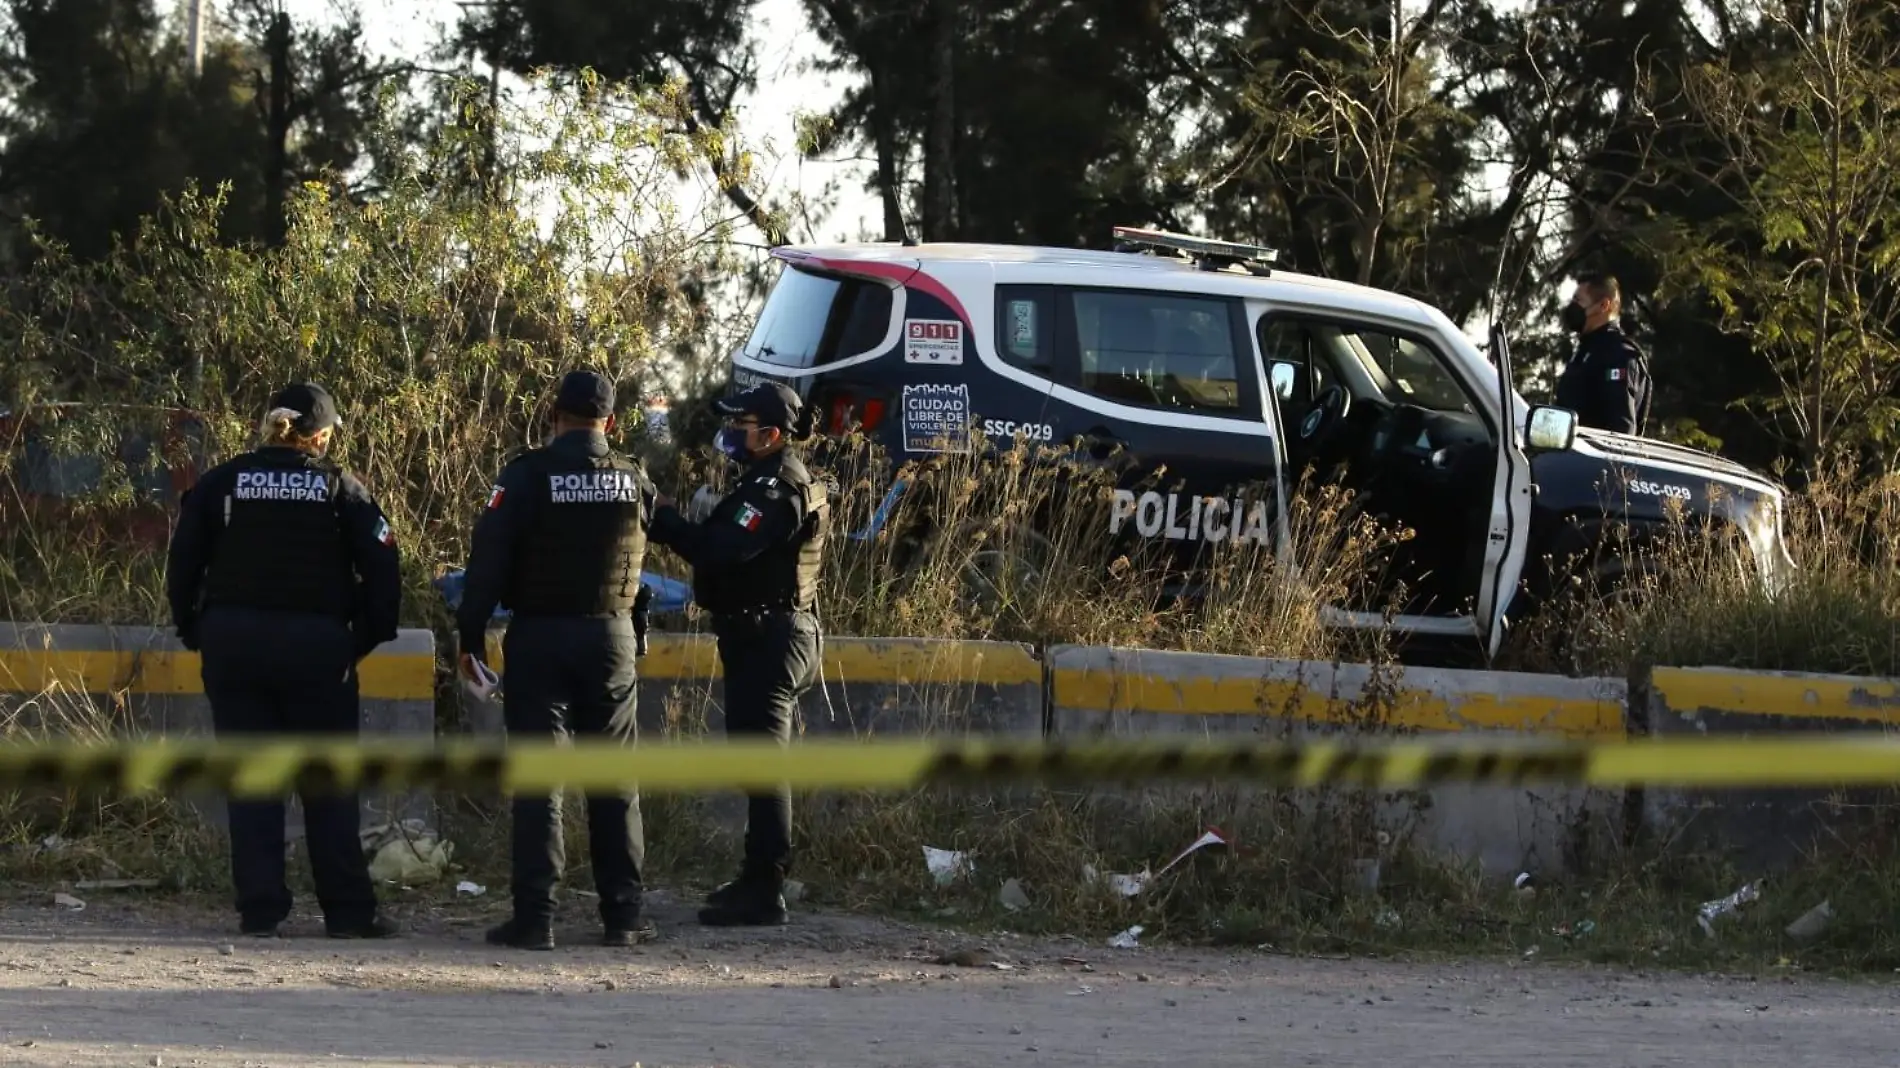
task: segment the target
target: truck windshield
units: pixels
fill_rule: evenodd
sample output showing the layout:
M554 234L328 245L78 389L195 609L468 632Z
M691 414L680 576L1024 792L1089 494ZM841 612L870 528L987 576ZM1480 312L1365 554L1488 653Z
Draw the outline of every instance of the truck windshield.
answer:
M800 368L820 366L877 349L890 331L893 310L892 289L876 282L822 274L787 265L773 289L742 352L746 356L777 365Z

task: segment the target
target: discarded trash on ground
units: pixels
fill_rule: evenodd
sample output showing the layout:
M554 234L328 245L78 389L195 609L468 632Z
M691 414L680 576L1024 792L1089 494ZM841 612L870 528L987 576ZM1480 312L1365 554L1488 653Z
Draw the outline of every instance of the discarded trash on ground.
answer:
M1165 865L1154 875L1158 877L1165 874L1190 855L1204 848L1216 845L1224 846L1229 844L1227 837L1218 827L1209 825L1202 835L1184 849Z
M480 897L486 893L486 887L465 879L457 884L456 890L459 895Z
M1380 910L1374 921L1376 926L1386 929L1395 929L1401 926L1401 917L1395 909L1388 907Z
M1552 933L1561 938L1570 939L1587 936L1594 933L1596 926L1593 920L1585 919L1573 924L1567 923L1561 924L1554 928Z
M939 886L947 885L960 876L968 875L974 873L974 865L967 853L922 846L927 867Z
M1144 931L1143 925L1134 925L1109 939L1108 944L1109 948L1126 949L1132 949L1139 948L1139 937Z
M83 911L86 907L86 902L69 894L61 893L55 893L51 901L56 907L60 907L75 911Z
M83 880L73 884L76 890L109 890L156 889L161 885L161 881L156 879L99 879L95 880Z
M1114 892L1124 897L1133 897L1142 892L1154 876L1146 870L1136 874L1102 873L1090 865L1085 865L1083 869L1084 881L1091 883L1104 883Z
M1747 884L1725 898L1704 903L1698 910L1697 920L1704 932L1711 938L1716 938L1714 922L1723 917L1739 914L1743 906L1760 899L1760 880Z
M1792 940L1804 942L1810 941L1825 932L1833 917L1830 900L1823 900L1820 904L1809 910L1786 927L1785 932Z
M1030 902L1020 880L1016 878L1012 878L1004 882L997 895L1003 907L1010 911L1020 911L1029 906Z
M449 863L453 850L452 844L438 840L434 835L426 833L413 838L397 837L379 847L369 865L369 875L377 881L407 884L428 883L440 878Z
M787 904L795 904L803 899L806 887L802 882L795 880L786 880L781 891L783 897Z

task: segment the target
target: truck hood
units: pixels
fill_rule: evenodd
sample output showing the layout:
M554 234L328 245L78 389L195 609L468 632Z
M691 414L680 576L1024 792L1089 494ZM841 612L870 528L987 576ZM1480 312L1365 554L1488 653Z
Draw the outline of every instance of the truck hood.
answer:
M1738 463L1709 453L1679 445L1592 428L1578 428L1577 443L1581 451L1597 453L1608 459L1640 462L1646 465L1700 476L1778 499L1784 495L1783 489L1767 478Z

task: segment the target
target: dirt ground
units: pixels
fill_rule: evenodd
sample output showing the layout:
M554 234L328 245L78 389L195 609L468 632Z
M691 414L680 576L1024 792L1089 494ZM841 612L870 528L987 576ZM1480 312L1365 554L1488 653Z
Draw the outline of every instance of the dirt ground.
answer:
M495 905L408 910L409 937L379 944L326 941L316 916L301 911L282 941L236 939L228 912L106 895L73 912L36 893L0 907L0 1066L310 1067L339 1065L598 1066L833 1066L1016 1065L1135 1066L1456 1065L1545 1068L1757 1064L1839 1067L1894 1064L1897 1000L1890 985L1820 980L1695 977L1529 963L1409 964L1151 948L1131 949L1001 936L986 940L880 920L800 911L787 929L723 933L693 927L689 904L654 895L662 941L628 951L587 945L594 930L582 898L566 915L555 953L497 951L480 942ZM988 953L940 964L943 955L975 947Z

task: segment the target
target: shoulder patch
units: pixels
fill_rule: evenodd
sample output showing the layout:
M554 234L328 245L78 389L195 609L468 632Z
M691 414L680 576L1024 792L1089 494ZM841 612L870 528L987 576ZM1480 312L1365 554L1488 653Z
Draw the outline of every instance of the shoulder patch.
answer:
M381 544L387 547L393 547L396 542L390 525L385 517L379 517L375 533L376 540Z
M1623 370L1619 367L1613 367L1607 370L1607 379L1613 382L1622 380L1623 376Z
M748 531L756 531L763 521L763 511L750 504L743 504L734 515L734 522Z
M503 500L505 493L504 488L499 484L494 484L491 489L491 493L487 501L485 508L490 511L494 510L499 507Z

